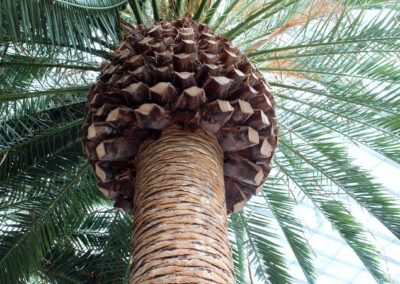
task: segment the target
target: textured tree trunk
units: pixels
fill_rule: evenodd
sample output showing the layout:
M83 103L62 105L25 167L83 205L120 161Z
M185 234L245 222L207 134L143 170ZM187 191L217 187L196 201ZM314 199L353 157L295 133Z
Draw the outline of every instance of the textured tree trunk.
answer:
M213 134L199 130L193 133L175 128L169 128L163 132L162 136L156 141L146 146L144 141L136 159L137 167L137 173L135 185L132 245L132 259L130 279L130 284L161 283L235 283L231 250L228 239L223 167L223 154L216 138Z

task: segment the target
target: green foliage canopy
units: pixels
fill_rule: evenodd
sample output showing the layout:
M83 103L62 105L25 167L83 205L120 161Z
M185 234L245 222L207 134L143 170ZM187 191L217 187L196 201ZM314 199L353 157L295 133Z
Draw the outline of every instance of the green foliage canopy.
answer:
M304 236L303 222L296 216L297 198L307 198L356 253L371 275L380 283L389 282L389 277L381 266L381 258L363 225L354 217L344 199L349 198L367 210L399 239L400 235L400 201L364 169L354 163L346 147L349 142L359 145L399 166L400 159L400 66L398 62L400 45L400 6L393 1L367 0L286 0L265 1L231 0L222 1L188 0L140 0L2 0L0 7L0 283L36 282L42 283L127 283L129 275L131 217L116 210L96 189L93 175L83 156L80 144L80 128L85 109L86 94L96 77L100 62L107 59L129 25L147 24L161 18L171 19L185 15L212 26L215 32L230 38L265 74L276 95L280 127L280 142L271 176L260 195L249 203L242 212L230 217L229 229L238 283L244 283L254 276L263 282L289 283L293 281L278 241L283 234L310 284L317 278L313 253ZM270 229L272 222L278 223L281 233Z

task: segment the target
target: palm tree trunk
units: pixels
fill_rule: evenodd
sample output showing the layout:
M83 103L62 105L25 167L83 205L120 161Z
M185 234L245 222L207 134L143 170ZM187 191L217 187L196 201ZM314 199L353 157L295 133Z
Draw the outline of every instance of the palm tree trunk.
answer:
M175 128L166 129L160 138L151 144L143 145L137 157L137 173L135 185L132 244L132 259L130 279L130 283L235 283L231 250L228 239L227 220L223 172L223 154L216 138L213 134L200 130L193 133Z

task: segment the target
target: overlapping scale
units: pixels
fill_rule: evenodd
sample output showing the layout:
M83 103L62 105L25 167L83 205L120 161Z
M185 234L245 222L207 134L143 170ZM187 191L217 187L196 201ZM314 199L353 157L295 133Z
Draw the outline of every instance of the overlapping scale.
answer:
M98 187L108 198L116 198L115 206L127 211L131 209L136 170L134 160L141 143L157 139L162 130L172 125L179 125L190 131L200 128L215 133L224 152L225 162L224 167L227 209L229 213L238 212L251 197L259 192L267 177L277 144L278 131L275 114L275 101L268 85L261 74L228 40L213 34L208 26L188 19L170 21L163 21L149 27L140 27L126 35L114 53L111 62L102 64L101 74L88 95L87 111L83 127L83 148L99 179Z

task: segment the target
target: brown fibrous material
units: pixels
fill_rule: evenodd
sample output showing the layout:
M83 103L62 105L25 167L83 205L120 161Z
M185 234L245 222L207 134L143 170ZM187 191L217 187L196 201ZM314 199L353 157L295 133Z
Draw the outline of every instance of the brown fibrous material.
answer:
M225 168L230 173L225 173L225 188L227 214L234 213L241 209L251 196L259 192L269 173L269 167L277 145L278 130L275 114L275 100L268 85L259 71L225 38L213 34L208 26L186 18L173 21L161 21L149 27L140 26L127 33L114 53L111 62L102 64L101 74L88 95L87 111L83 127L83 148L99 179L99 189L108 197L116 198L115 206L127 211L132 210L137 167L134 161L141 144L158 139L164 130L174 125L191 132L201 129L215 134L223 151Z
M228 241L227 222L227 213L225 203L225 198L223 164L223 153L215 135L206 131L199 129L193 132L181 129L178 125L164 130L160 138L152 142L142 144L136 159L137 172L136 176L133 213L132 256L130 283L235 283L230 245Z

